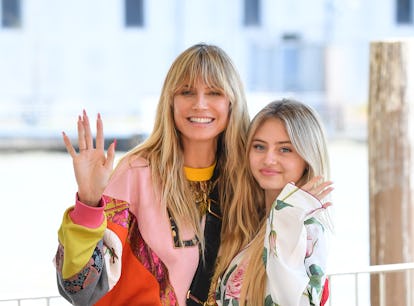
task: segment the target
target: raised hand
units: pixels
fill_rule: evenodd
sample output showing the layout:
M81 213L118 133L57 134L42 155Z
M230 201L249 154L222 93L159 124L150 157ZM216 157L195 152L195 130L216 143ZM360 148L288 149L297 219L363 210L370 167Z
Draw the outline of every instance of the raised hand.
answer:
M326 207L332 205L332 203L330 202L323 201L332 191L334 189L332 185L334 183L330 181L325 181L324 182L323 177L319 176L313 178L306 183L300 188L311 194L315 197L320 201L324 203L323 206Z
M116 141L112 142L105 155L104 144L103 123L100 114L97 115L96 127L97 131L96 138L96 147L95 149L89 119L84 109L82 116L79 116L77 123L79 152L76 151L67 135L62 131L63 138L67 151L72 156L74 170L78 188L78 197L81 202L90 206L98 206L103 193L109 181L110 176L112 172L114 162Z

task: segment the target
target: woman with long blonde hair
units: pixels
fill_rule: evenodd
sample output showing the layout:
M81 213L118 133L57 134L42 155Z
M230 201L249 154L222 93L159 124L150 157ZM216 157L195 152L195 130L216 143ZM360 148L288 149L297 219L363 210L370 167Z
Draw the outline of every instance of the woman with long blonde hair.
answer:
M283 306L306 305L320 305L326 301L326 259L327 253L326 234L331 225L327 209L331 203L326 199L333 189L329 176L329 162L326 142L322 125L317 115L309 106L294 100L283 99L269 104L254 117L249 128L244 162L239 173L233 200L226 220L223 220L222 239L217 266L211 290L210 302L216 301L218 305L278 305Z
M226 216L230 200L234 194L236 173L240 163L238 156L242 156L249 119L243 86L237 71L228 55L218 46L198 43L181 53L172 64L165 79L158 104L153 131L145 141L127 153L113 170L115 143L111 143L105 155L102 118L97 116L96 148L94 144L88 116L84 111L78 122L78 153L73 146L67 135L63 134L65 145L72 158L78 187L76 204L65 212L59 232L59 247L55 258L60 292L67 300L76 305L198 305L206 300L219 245L222 215Z

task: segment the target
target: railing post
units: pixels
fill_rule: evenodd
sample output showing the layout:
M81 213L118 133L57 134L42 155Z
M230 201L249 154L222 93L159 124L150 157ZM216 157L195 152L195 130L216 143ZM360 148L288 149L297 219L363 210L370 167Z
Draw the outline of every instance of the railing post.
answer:
M359 304L359 285L358 278L359 280L359 275L357 272L355 275L355 306L358 306Z
M385 281L385 274L381 272L380 274L379 272L379 306L383 306L387 305L385 303L386 298L385 293L386 288ZM372 305L372 302L371 303Z
M412 41L387 41L370 43L370 77L368 121L369 183L370 209L370 259L371 265L377 265L410 262L414 261L414 199L413 195L414 187L414 112L413 77L414 49ZM407 287L407 280L403 275L391 273L384 276L385 291L380 293L378 276L371 276L371 305L380 305L379 296L384 294L385 301L380 301L386 305L413 306L406 303L413 298L412 288ZM411 298L407 299L409 293Z
M406 270L405 272L405 276L406 280L407 288L412 288L412 284L411 277L413 273L413 271L411 270ZM414 299L412 292L413 291L409 289L406 293L407 295L407 305L413 305Z

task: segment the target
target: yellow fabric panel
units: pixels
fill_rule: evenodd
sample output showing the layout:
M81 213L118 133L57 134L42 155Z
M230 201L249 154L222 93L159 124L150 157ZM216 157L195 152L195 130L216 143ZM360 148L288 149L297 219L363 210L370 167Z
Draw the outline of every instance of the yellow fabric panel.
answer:
M107 224L106 217L102 225L97 228L92 229L79 225L73 223L68 213L74 208L72 207L65 211L62 222L60 229L59 227L58 236L59 242L64 246L64 254L62 272L62 277L65 279L69 278L83 269L90 259L97 244L103 237Z
M216 163L215 162L212 166L205 168L196 168L184 167L185 174L187 179L190 181L206 181L210 179L213 175L214 169L216 165Z

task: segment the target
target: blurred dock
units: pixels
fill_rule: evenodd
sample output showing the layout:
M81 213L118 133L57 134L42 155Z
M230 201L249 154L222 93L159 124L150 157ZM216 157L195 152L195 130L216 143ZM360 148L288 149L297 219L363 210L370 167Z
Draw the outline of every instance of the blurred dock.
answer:
M14 152L35 151L55 151L59 152L66 151L62 138L57 136L24 136L4 137L0 137L0 153ZM143 134L135 135L126 136L124 135L105 138L105 147L106 149L115 138L117 141L117 151L127 151L143 141L148 136ZM72 139L73 144L76 145L76 139Z

